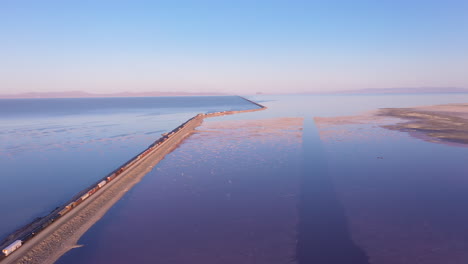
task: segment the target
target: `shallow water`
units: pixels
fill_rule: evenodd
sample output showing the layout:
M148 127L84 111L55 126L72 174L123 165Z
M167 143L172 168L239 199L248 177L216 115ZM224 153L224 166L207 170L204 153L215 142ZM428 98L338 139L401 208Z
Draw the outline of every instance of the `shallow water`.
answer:
M365 125L347 125L341 127L336 137L327 137L324 144L330 177L334 183L337 195L346 210L349 225L354 240L368 255L372 263L434 263L464 263L468 261L468 234L465 227L468 220L468 211L463 209L468 198L468 181L466 177L468 170L468 148L431 143L416 139L400 132L387 130L380 127ZM361 135L362 130L366 131L366 136Z
M275 120L245 123L241 121L227 124L208 124L200 128L201 132L194 135L159 164L157 169L148 174L130 193L107 214L105 218L92 228L80 243L86 244L58 262L61 263L243 263L288 263L294 252L295 238L297 189L299 179L301 138L299 133L302 119ZM114 252L127 252L138 244L140 249L131 253L115 254ZM281 176L288 173L292 176L287 178ZM266 129L271 123L276 127ZM249 159L244 158L248 152Z
M199 113L227 110L241 110L255 107L250 103L236 96L222 96L220 97L166 97L144 98L96 98L74 99L22 99L0 100L0 166L2 170L0 177L0 206L2 213L0 219L0 239L17 228L29 222L36 217L42 216L68 200L75 194L104 176L143 150L164 133L173 129L190 118Z
M314 124L313 117L352 115L382 107L407 107L424 105L468 102L468 95L453 94L449 95L429 95L255 96L250 98L270 107L264 111L209 119L199 134L193 136L167 157L79 240L85 247L71 250L57 263L99 263L111 257L114 263L276 263L371 263L463 263L468 261L465 228L468 213L463 206L468 190L464 187L468 161L468 148L439 145L413 138L403 133L385 130L375 125L355 125L338 128L341 134L324 137L321 130ZM302 133L281 132L272 137L266 136L264 132L276 126L261 120L296 116L303 119ZM251 130L248 125L239 125L240 130L228 129L230 122L241 120L252 127L261 122L262 129ZM240 179L241 183L234 191L229 183L233 179ZM210 127L215 130L227 129L228 134L205 131ZM275 193L285 195L282 199L273 199ZM115 247L122 253L115 255Z

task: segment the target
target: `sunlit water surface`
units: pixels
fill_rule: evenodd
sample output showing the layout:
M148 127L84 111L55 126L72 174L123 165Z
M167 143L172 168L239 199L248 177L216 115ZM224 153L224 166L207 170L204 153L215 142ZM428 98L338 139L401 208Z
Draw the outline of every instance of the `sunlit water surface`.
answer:
M468 148L443 145L423 141L395 131L389 131L374 125L352 125L336 128L340 132L326 137L313 121L313 117L352 115L382 107L400 107L452 103L467 103L468 96L459 94L434 95L256 96L251 98L269 107L266 111L222 117L208 120L199 131L166 158L121 200L93 227L79 241L84 247L74 249L61 258L58 263L184 263L341 263L361 264L374 263L464 263L468 261L467 223L468 211L464 209L468 194L467 174ZM299 128L280 127L266 120L297 117L303 121Z
M2 211L0 219L0 240L9 233L39 216L43 216L72 197L76 193L103 177L143 150L164 133L173 129L190 118L199 113L227 110L240 110L252 108L252 104L237 96L223 96L219 97L168 97L146 98L95 98L73 99L22 99L0 100L0 165L2 169L0 175L0 207Z

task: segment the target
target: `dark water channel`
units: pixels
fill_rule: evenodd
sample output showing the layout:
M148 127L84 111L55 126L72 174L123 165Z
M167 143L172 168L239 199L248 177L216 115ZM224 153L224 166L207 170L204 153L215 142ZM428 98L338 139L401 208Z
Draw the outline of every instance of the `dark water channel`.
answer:
M464 209L468 196L468 149L442 145L415 139L404 133L386 130L374 124L337 126L329 138L314 124L313 116L346 116L383 107L407 107L422 105L463 102L468 101L468 96L442 95L400 95L366 96L260 96L253 99L269 106L267 111L218 118L209 121L193 136L167 157L83 236L79 243L85 245L67 253L57 263L233 263L402 264L456 264L468 262L468 211ZM287 123L263 121L282 117L299 118L302 130Z
M330 263L369 264L368 258L363 250L355 244L351 237L351 235L346 214L337 194L328 170L325 153L316 126L313 120L309 119L304 122L303 152L304 164L304 170L301 178L300 199L298 208L299 212L298 237L296 252L297 261L301 264L318 263Z

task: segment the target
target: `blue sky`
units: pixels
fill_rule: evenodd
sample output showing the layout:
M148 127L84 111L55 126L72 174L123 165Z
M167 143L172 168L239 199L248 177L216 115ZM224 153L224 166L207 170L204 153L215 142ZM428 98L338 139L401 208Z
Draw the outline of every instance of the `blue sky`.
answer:
M468 87L468 1L418 1L358 1L144 1L50 1L2 0L0 4L0 93L63 91L78 90L99 93L129 91L177 91L204 92L211 91L237 93L256 92L286 92L327 91L370 88L413 87Z

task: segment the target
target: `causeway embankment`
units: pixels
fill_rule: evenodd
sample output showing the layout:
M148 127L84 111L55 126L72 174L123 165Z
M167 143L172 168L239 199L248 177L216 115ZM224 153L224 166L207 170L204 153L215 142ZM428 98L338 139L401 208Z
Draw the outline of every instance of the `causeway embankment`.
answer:
M129 190L145 176L160 161L168 154L177 147L200 126L205 118L265 110L266 107L242 97L242 98L259 107L254 109L234 111L223 111L211 113L199 114L185 122L170 132L165 134L139 154L89 187L81 191L64 204L56 208L48 215L40 218L14 232L0 243L1 250L14 241L23 240L23 245L6 258L3 254L0 258L1 264L18 263L24 264L47 263L53 263L69 250L77 246L78 239L92 226Z

